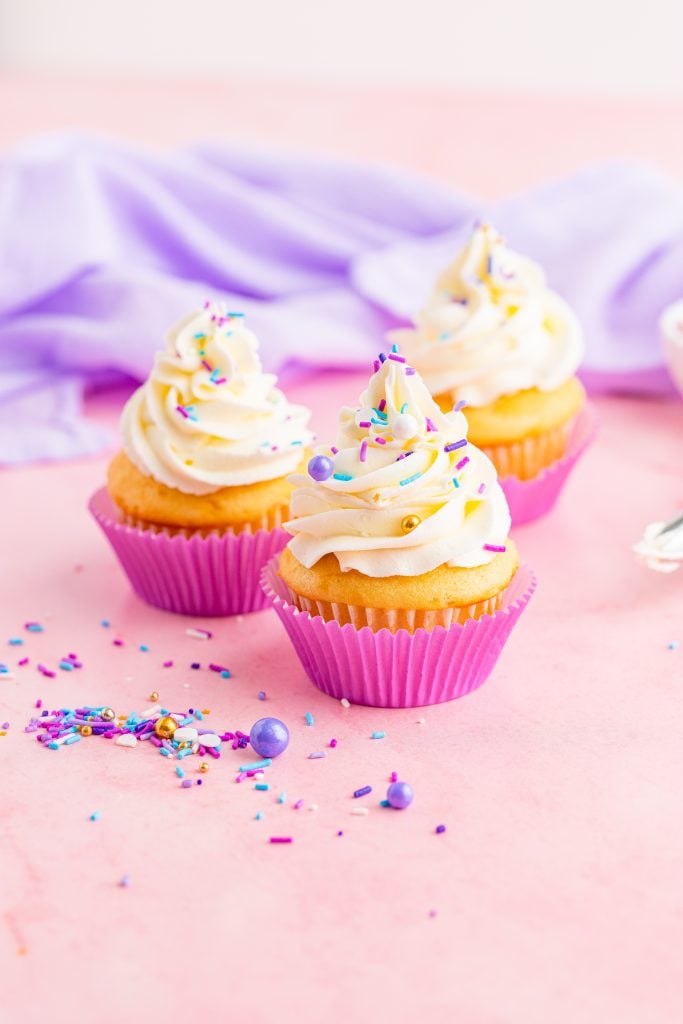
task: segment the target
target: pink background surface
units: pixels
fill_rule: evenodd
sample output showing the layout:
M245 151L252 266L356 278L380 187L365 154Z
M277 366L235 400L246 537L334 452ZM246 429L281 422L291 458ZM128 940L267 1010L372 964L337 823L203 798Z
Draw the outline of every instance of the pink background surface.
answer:
M238 1012L251 1022L343 1020L498 1022L668 1022L682 1018L683 998L680 976L683 749L680 739L682 649L667 649L682 634L683 575L658 576L636 565L630 549L645 523L683 508L680 401L600 400L601 437L580 463L551 519L516 530L516 541L539 576L539 588L487 685L464 700L419 712L343 708L308 684L273 612L211 624L215 638L204 643L185 636L188 620L148 609L135 599L84 505L103 479L107 459L3 472L0 661L32 660L0 685L0 719L12 723L0 742L0 963L2 1022L84 1020L117 1024L129 1015L166 1017L180 1011L221 1021ZM29 132L70 125L162 144L231 133L406 164L484 194L500 195L598 156L641 154L683 177L682 106L460 96L433 92L359 92L221 83L0 80L0 143L10 144ZM210 707L210 725L245 730L264 712L284 718L292 731L291 748L272 768L270 793L232 782L243 755L226 751L197 788L182 792L171 765L143 745L132 752L95 739L52 753L22 731L38 696L50 707L109 703L119 712L144 709L154 688L168 707ZM356 399L365 377L348 374L316 378L291 390L292 398L310 403L319 435L330 436L339 403ZM392 769L415 786L415 804L403 814L377 808ZM45 680L34 667L77 651L86 667ZM119 392L90 403L90 413L113 426L124 395ZM351 816L353 789L373 784L368 817ZM234 678L188 669L194 660L226 662ZM340 743L324 760L307 760L334 735ZM28 619L44 622L44 634L26 634L21 627ZM295 836L291 847L268 845L273 833ZM6 646L11 636L24 636L23 648ZM385 740L368 739L374 729L386 729Z

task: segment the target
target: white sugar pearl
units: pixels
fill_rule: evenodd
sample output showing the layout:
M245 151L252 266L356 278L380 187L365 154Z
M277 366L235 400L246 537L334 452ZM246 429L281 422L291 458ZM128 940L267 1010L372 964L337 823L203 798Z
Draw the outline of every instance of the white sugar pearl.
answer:
M219 748L221 745L221 740L219 736L215 734L204 734L199 737L199 743L206 748Z
M179 742L183 742L187 741L192 742L196 740L198 736L198 732L196 728L186 726L188 727L180 727L175 730L173 738Z
M416 418L409 414L405 413L396 416L392 421L391 428L394 435L397 439L407 440L415 436L418 429L418 424Z

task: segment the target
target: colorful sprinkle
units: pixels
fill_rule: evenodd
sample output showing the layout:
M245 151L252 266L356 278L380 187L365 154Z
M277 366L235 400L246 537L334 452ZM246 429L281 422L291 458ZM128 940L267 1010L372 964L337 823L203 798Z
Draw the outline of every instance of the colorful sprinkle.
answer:
M381 730L379 731L375 731L372 733L370 738L374 740L386 738L386 732Z
M466 438L449 444L443 447L444 452L448 453L458 449L467 445L468 442Z
M354 791L353 796L355 798L360 798L372 792L372 788L369 784Z
M506 551L506 545L500 545L484 544L483 549L488 551L493 552L501 553Z
M306 726L314 726L314 717L310 711L306 711L305 716Z
M400 481L400 486L405 486L416 481L422 476L422 472L418 472Z
M470 457L466 456L456 464L456 470L461 470L466 465L470 462Z

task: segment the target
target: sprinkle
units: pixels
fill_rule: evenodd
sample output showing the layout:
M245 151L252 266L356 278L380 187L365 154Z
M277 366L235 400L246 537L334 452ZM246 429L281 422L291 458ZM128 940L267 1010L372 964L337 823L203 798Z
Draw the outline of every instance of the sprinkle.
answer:
M225 669L220 672L220 677L224 679L231 678L232 673L229 670Z
M437 432L437 428L433 422L428 416L425 420L427 431L430 432Z
M293 805L293 809L298 810L302 808L304 804L304 800L302 799L298 799Z
M468 442L466 438L465 438L456 442L450 443L444 446L444 452L448 453L455 450L460 448L466 446Z
M378 358L381 363L383 363L385 362L387 358L385 354L384 353L380 353Z
M334 455L338 454L339 450L337 447L333 446L331 446L330 450L332 455Z
M445 832L446 830L446 826L442 824L438 824L435 830L436 834L441 834Z
M193 784L191 779L184 778L181 782L180 784L181 788L187 789L191 788Z
M410 367L406 367L405 374L406 372L406 376L411 376L416 374L416 370L414 368Z
M349 708L351 706L350 703L347 698L343 697L340 701L341 705L345 708Z
M244 772L255 771L272 765L272 758L264 758L264 759L239 766L239 771Z
M326 757L325 751L314 751L308 755L308 759L321 759Z
M466 465L470 462L470 457L466 456L456 464L456 470L461 470Z
M193 638L202 640L209 639L213 636L212 632L201 628L190 627L185 630L186 635Z
M386 399L382 398L379 403L378 408L379 413L383 413L386 407Z
M263 819L264 815L263 811L258 811L255 816L255 820L259 821Z
M277 802L280 804L284 804L286 801L286 793L287 792L283 791L278 795Z
M56 673L48 669L42 664L38 664L37 667L38 671L44 676L50 678L56 678Z
M131 879L130 875L126 873L121 878L118 883L119 887L124 888L129 887Z
M379 371L381 364L380 360L374 360L373 363L373 373L377 373Z
M270 844L290 844L293 842L293 838L289 837L271 836L269 840Z
M168 668L173 667L174 662L172 660L168 660L162 663L164 668Z
M336 738L331 738L329 744L330 748L336 748L338 742Z
M190 668L193 670L198 670L201 668L201 664L197 662L193 662L192 664L191 662Z
M405 364L406 362L405 357L399 355L393 352L388 355L389 359L399 363Z
M201 360L201 365L210 373L214 372L211 366L206 359Z
M353 807L349 813L356 815L360 815L367 816L370 810L366 807Z
M95 811L90 814L90 816L89 820L95 822L99 820L101 816L101 812L99 811Z
M26 622L24 625L25 630L32 633L39 633L44 631L44 627L40 623L36 622Z
M267 699L267 695L265 691L262 690L258 692L258 698L260 701L264 701Z
M387 808L391 806L391 805L388 799L383 799L382 801L381 799L379 806L383 808Z
M380 436L374 438L375 443L379 444L380 445L384 445L386 444L386 440L382 437L378 437Z
M360 461L364 463L367 457L367 452L368 442L366 438L361 442L359 456Z
M369 784L365 786L360 788L353 793L353 798L360 798L372 792L372 788Z
M100 623L100 625L104 628L109 628L110 626L110 621L106 619L102 619Z
M120 647L124 646L124 642L123 640L119 638L115 638L111 643L115 646Z
M400 486L404 486L412 483L417 480L422 476L422 472L418 472L400 481Z
M506 551L506 545L500 545L484 544L483 549L488 551L501 553Z
M21 638L15 637L8 640L8 644L11 646L19 646L23 645L23 639Z
M183 768L179 765L177 765L175 769L176 776L182 779L185 775L185 772Z
M392 783L394 783L398 781L398 777L397 772L393 771L391 774L390 781Z
M460 484L457 478L453 478L452 481L453 485L457 488L461 487L460 486Z
M311 712L307 711L305 715L305 719L307 726L313 726L314 724L314 718Z
M183 406L179 405L176 406L176 411L180 413L185 419L189 419L189 415L186 411Z
M333 479L341 481L349 481L353 479L352 475L348 474L340 473L333 473Z
M391 348L391 352L393 353L397 353L398 351L398 345L397 343L393 343Z
M679 641L676 640L672 641L668 644L668 649L670 650L674 650L678 649L679 645Z
M139 650L142 652L148 652L150 649L148 645L143 643L139 645Z
M18 666L22 667L28 664L29 664L29 657L25 657L18 661Z
M458 412L465 408L468 403L464 400L459 400L455 405L453 411Z
M70 661L66 660L61 660L59 663L59 668L66 671L74 671L74 665Z
M270 787L269 783L259 783L254 784L254 789L258 791L269 791Z
M486 485L487 484L483 483L479 485L478 492L479 494L483 494L486 488Z
M365 421L359 421L358 425L360 429L361 428L365 429L369 429L371 425L370 421L363 420Z
M385 738L387 732L379 730L381 731L376 731L372 733L370 738L373 739L381 739Z
M208 667L210 671L222 674L227 672L229 677L230 671L225 667L219 664L214 663L210 663Z

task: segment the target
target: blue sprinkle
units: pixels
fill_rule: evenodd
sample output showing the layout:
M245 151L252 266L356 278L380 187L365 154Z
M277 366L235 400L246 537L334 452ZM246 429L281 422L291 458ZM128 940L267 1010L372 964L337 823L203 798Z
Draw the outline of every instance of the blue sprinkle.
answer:
M109 628L110 626L110 621L106 619L102 619L100 623L100 625L104 628Z
M59 663L59 668L66 671L74 671L74 665L70 662L62 659Z
M94 822L98 821L99 820L101 816L101 812L99 811L94 811L90 816L90 820Z
M44 631L44 627L39 623L29 623L26 627L27 631L34 633L40 633Z
M255 816L255 820L259 821L263 819L264 815L262 811L258 811Z
M59 749L59 744L54 741L50 741L47 745L49 749L55 750Z
M21 638L10 638L8 642L10 646L18 646L23 645L23 639Z
M121 878L119 882L119 886L123 888L129 887L131 879L130 875L126 873Z
M231 677L231 672L228 670L222 670L220 673L220 677L224 679L232 678Z
M194 716L196 720L201 721L204 719L204 714L203 716L202 712L197 709L195 709L194 714Z
M452 482L456 488L460 487L460 485L457 479L458 478L453 478Z
M413 482L420 478L422 474L421 472L418 472L405 479L399 482L400 486L404 486Z
M282 791L279 795L276 801L280 804L284 804L286 800L286 792Z
M268 783L256 783L254 787L255 790L262 791L268 791L270 787Z
M339 473L333 473L333 479L341 481L350 481L354 478L349 474Z
M314 724L314 718L311 712L309 710L305 715L305 719L307 726L313 726Z
M71 745L81 740L81 735L78 733L74 733L66 738L64 741L64 745Z
M400 413L400 414L404 414L408 408L408 403L406 402L401 406Z
M175 771L177 777L182 778L186 775L185 774L184 769L180 766L176 766Z
M384 799L380 801L380 807L387 808L391 806L388 800Z
M159 748L159 753L161 756L168 757L170 756L170 753L168 749L164 747L160 747L162 748Z
M385 738L387 732L383 731L376 731L371 734L371 739L381 739Z
M679 641L676 640L672 641L668 644L668 649L670 650L674 650L678 649L679 645Z
M140 644L138 649L142 652L148 652L150 647L146 644Z

